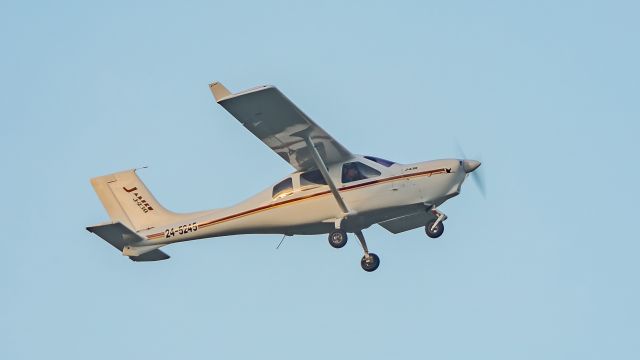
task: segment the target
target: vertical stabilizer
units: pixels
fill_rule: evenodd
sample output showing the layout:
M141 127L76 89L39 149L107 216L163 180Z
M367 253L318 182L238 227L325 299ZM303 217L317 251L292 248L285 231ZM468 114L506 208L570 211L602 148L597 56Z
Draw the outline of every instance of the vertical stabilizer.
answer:
M169 211L162 207L133 170L129 170L91 179L91 183L98 196L113 222L121 222L136 231L144 230L175 221L177 215Z

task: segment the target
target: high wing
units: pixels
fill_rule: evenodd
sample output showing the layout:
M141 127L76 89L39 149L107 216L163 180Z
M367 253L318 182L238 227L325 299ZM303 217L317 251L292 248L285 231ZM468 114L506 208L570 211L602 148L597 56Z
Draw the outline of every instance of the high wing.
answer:
M276 87L268 85L257 87L234 94L230 93L221 83L215 82L209 85L216 101L230 113L245 127L297 170L304 171L318 168L317 163L314 159L313 149L309 144L309 139L326 165L346 161L354 156L350 152L307 116L283 94Z

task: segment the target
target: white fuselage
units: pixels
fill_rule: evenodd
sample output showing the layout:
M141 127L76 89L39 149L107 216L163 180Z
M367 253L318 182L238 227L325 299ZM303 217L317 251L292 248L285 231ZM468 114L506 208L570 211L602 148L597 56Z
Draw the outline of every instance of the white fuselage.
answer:
M349 210L349 214L344 215L327 185L301 186L299 172L291 174L292 190L273 198L273 186L232 207L179 216L185 220L160 228L152 228L140 233L145 240L137 245L166 244L197 239L238 234L317 234L328 233L335 229L337 221L344 230L351 232L361 230L373 224L438 206L448 199L458 195L466 174L459 159L429 161L406 165L397 163L387 167L358 155L352 161L357 160L379 171L381 175L344 184L341 180L342 163L334 164L327 168Z

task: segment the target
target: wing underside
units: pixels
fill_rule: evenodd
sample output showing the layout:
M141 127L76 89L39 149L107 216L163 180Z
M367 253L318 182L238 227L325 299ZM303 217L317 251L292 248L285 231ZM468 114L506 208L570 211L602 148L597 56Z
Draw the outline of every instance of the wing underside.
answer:
M210 87L217 102L236 118L240 123L298 171L305 171L317 168L312 152L306 140L307 137L312 141L323 160L327 165L348 160L354 156L350 152L307 116L283 94L275 86L263 86L251 89L235 94L231 93L219 83L212 83Z
M420 211L411 214L395 218L381 222L378 224L391 233L396 234L424 226L431 220L435 219L435 216L429 212L424 211Z

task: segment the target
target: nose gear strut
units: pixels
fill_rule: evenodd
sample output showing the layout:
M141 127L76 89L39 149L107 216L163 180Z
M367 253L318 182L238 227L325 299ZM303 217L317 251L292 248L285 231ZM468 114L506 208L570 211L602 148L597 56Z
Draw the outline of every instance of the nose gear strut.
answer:
M444 226L443 221L447 219L446 215L438 210L434 206L430 211L436 218L435 220L428 223L425 227L425 231L428 236L432 238L438 238L443 234L444 230Z

